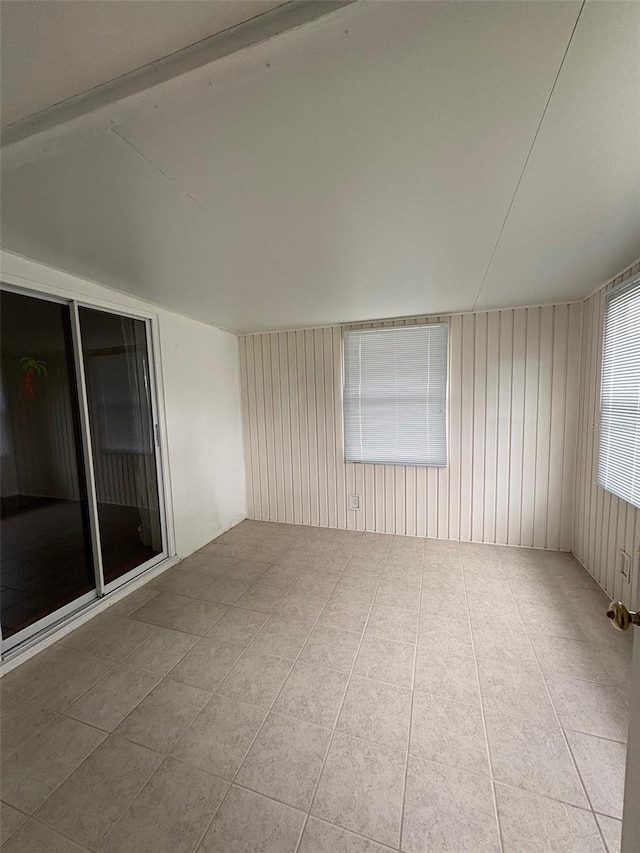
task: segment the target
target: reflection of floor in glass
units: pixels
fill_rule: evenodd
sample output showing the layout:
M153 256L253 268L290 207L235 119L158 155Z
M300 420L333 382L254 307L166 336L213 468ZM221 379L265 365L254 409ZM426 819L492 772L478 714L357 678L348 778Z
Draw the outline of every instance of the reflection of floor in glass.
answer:
M2 567L1 571L2 597L1 601L3 634L6 638L94 588L93 570L88 555L83 532L81 502L49 499L24 499L20 501L13 500L11 509L2 508ZM140 513L136 507L99 504L106 583L153 557L158 552L142 544L139 539Z

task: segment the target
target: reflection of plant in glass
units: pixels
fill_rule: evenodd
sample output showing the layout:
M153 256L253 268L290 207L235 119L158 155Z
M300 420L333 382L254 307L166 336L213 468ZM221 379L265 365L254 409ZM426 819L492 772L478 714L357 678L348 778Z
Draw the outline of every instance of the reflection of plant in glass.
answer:
M24 374L24 383L25 395L32 398L34 394L33 379L34 375L43 376L47 376L47 367L46 362L30 357L22 357L20 361Z

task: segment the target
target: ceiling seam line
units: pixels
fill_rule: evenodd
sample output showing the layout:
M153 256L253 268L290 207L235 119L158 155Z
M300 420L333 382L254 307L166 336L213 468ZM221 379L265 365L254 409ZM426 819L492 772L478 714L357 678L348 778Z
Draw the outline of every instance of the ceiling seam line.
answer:
M213 211L208 208L188 192L184 187L141 151L115 128L113 127L108 129L119 139L131 149L149 165L158 172L169 182L174 186L190 200L196 204L201 209L210 215L214 215Z
M585 6L586 0L582 0L580 7L560 62L552 85L540 118L510 202L508 206L496 240L478 290L471 310L475 311L482 291L494 259L499 244L504 231L529 162L536 142L567 56L582 13Z
M89 95L107 85L122 81L126 78L144 71L161 62L167 60L196 47L213 38L224 35L245 24L250 23L263 16L289 5L294 0L283 0L283 2L271 9L266 10L245 20L203 37L182 47L172 51L134 68L117 75L110 79L91 86L87 89L64 98L46 107L39 109L34 112L14 121L2 128L3 132L9 131L21 122L34 119L47 111L60 107L75 99Z

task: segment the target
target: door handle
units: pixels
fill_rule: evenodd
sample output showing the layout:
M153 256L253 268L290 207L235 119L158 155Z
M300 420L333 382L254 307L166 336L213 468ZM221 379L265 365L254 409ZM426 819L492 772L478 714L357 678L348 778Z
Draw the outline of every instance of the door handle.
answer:
M614 628L620 631L625 631L629 629L631 625L640 626L640 612L629 611L623 603L619 601L611 601L606 615L610 620Z

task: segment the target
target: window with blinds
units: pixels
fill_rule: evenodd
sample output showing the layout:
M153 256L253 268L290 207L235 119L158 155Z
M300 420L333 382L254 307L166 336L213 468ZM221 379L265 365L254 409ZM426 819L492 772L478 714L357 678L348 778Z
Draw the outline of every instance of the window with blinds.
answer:
M612 290L607 299L604 334L600 407L598 483L605 489L640 509L640 279Z
M352 462L438 466L447 466L447 418L446 414L448 331L447 324L422 325L350 330L344 332L344 423L346 460Z

